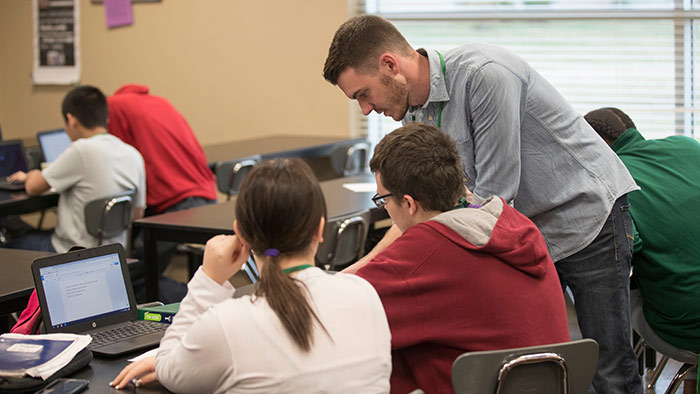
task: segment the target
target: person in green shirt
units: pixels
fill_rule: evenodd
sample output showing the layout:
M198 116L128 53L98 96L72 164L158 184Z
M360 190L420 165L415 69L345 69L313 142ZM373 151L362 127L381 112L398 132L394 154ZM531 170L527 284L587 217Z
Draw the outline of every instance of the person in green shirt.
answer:
M697 353L700 349L700 142L684 136L672 136L661 139L645 139L628 116L618 108L602 108L586 113L585 119L611 147L623 162L641 190L629 192L630 212L636 229L634 243L633 265L634 281L638 287L638 305L642 305L644 320L657 336L673 346ZM635 298L631 296L633 316L635 312Z

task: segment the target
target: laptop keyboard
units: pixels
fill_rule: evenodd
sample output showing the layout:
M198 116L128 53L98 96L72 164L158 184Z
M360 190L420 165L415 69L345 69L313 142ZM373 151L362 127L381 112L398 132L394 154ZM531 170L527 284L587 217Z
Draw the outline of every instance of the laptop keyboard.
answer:
M108 345L128 339L164 330L168 325L161 323L141 320L137 320L125 325L92 334L92 341L88 347L89 348L95 348Z

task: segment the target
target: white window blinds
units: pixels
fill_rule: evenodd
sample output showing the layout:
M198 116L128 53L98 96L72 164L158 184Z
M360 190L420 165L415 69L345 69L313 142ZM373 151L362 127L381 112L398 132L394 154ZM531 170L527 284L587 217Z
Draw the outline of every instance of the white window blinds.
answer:
M638 0L616 1L592 0L521 0L507 1L439 0L429 1L369 0L360 3L361 11L377 14L391 20L415 48L424 47L446 49L472 42L487 42L508 48L526 60L552 83L582 114L602 106L615 106L627 112L647 138L658 138L673 134L695 135L696 122L694 116L698 106L694 97L697 85L695 60L698 54L694 42L700 37L694 28L694 19L700 17L697 7L700 0ZM370 137L376 138L396 128L399 124L376 114L358 125L366 127Z

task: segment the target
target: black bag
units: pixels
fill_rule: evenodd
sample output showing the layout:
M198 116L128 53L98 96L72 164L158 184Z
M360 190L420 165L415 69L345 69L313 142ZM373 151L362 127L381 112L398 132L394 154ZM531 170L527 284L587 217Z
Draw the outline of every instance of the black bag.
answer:
M0 394L16 394L33 393L42 388L49 383L59 378L65 377L74 373L86 366L89 365L93 358L92 352L88 349L84 348L65 366L45 380L28 376L20 378L4 377L0 377Z

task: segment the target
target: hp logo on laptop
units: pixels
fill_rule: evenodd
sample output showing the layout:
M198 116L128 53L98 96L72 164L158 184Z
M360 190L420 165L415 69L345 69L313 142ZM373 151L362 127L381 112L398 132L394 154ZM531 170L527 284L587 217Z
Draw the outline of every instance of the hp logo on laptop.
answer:
M95 328L96 326L96 322L92 322L92 327Z

